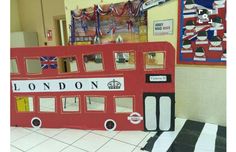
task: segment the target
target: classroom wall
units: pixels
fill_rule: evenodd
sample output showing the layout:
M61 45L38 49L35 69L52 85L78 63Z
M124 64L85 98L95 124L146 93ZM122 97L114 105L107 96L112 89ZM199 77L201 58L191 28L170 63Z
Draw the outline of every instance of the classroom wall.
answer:
M10 31L13 32L17 32L22 30L22 29L19 16L18 1L19 0L11 0L10 3Z
M56 45L55 34L55 25L53 21L53 17L65 15L64 2L64 0L42 0L44 16L44 18L42 17L41 0L18 0L19 10L19 16L22 27L22 30L28 32L37 32L38 34L39 45L41 46L44 45L44 42L47 42L49 46L51 46ZM47 31L48 30L52 30L52 34L53 38L52 41L47 41L45 35ZM43 24L43 18L44 20L45 25L45 29L44 31Z
M177 66L176 69L176 117L186 118L194 120L217 124L225 126L226 124L226 69L224 68L201 67L183 66Z
M154 25L153 22L159 20L173 19L173 25L177 25L178 21L178 0L172 0L170 1L165 3L165 4L149 9L148 14L148 41L167 41L171 43L176 49L177 45L177 26L173 26L173 34L171 35L154 35L153 26Z
M198 66L176 65L176 116L184 118L223 125L226 125L226 70L224 67L204 66ZM80 9L89 7L95 4L104 4L111 3L109 0L105 0L101 3L101 0L94 0L90 3L84 0L61 0L43 0L44 5L46 30L50 29L54 30L53 20L53 16L64 15L64 9L66 12L67 27L70 23L70 10L74 10L77 6ZM148 41L170 41L175 48L177 47L177 26L174 26L174 31L173 35L159 36L153 36L153 20L173 19L175 25L177 24L178 6L178 0L172 0L162 5L153 8L148 11ZM20 16L20 23L22 30L29 31L37 31L39 35L39 42L41 46L46 40L44 35L40 4L40 0L21 0L18 1ZM127 0L113 0L112 2L115 3L121 2ZM48 44L51 45L55 45L54 40ZM18 0L10 0L14 2ZM64 1L65 3L65 9L64 8ZM19 26L15 26L20 29Z
M223 66L222 68L211 66L198 66L176 65L176 116L179 117L195 120L223 125L226 125L226 70ZM173 33L172 35L154 36L153 33L153 21L158 20L173 19L173 26L178 24L178 0L172 0L162 5L153 8L148 11L148 41L167 41L171 43L177 49L177 31L178 27L174 26ZM77 6L80 9L89 7L95 4L101 4L101 0L94 0L93 3L89 3L83 0L65 0L66 12L66 19L68 24L70 24L71 17L70 16L70 10L74 10ZM103 0L103 4L112 3L108 0ZM127 0L113 0L113 3L124 1Z
M207 66L202 66L180 65L176 64L176 117L186 118L189 119L206 122L223 125L226 126L226 71L225 67ZM153 21L156 20L173 19L175 25L177 25L178 13L178 0L173 0L168 2L163 5L153 8L148 11L148 41L169 41L177 49L177 26L174 26L174 31L173 35L157 36L153 36Z

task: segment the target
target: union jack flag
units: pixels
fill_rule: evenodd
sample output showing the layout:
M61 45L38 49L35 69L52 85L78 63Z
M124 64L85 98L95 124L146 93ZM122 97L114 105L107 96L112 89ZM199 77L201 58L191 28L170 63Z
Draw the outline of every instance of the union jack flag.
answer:
M42 70L43 69L47 69L51 68L52 69L56 69L57 67L57 57L53 56L42 56L40 57L41 65Z

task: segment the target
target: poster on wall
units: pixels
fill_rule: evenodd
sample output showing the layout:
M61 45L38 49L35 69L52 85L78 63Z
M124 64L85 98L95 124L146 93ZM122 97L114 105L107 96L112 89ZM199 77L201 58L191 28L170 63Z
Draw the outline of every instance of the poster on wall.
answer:
M178 64L192 64L213 65L226 65L226 54L227 50L226 45L226 0L207 0L209 1L201 0L183 0L185 1L180 0L180 4L182 4L181 14L179 18L180 31L179 36L180 38L178 52Z
M107 43L126 42L147 42L147 15L146 11L142 11L141 7L145 1L135 0L134 1L130 1L113 4L99 5L94 5L94 7L83 9L76 9L71 11L71 19L70 32L71 30L70 42L74 44L84 42L89 42L97 44L98 43Z

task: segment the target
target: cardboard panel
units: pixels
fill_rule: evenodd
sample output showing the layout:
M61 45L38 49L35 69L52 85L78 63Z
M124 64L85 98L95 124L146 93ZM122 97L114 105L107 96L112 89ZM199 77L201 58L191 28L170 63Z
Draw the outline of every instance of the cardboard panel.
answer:
M156 116L157 112L156 105L157 104L156 97L152 96L147 96L145 99L145 126L147 130L156 130L157 128L157 114Z

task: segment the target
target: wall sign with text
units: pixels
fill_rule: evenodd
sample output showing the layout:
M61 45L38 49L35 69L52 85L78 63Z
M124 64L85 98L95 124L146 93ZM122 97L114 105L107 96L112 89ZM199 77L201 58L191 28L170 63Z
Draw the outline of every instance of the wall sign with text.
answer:
M154 35L169 35L173 34L173 20L171 19L167 20L162 20L154 21Z

